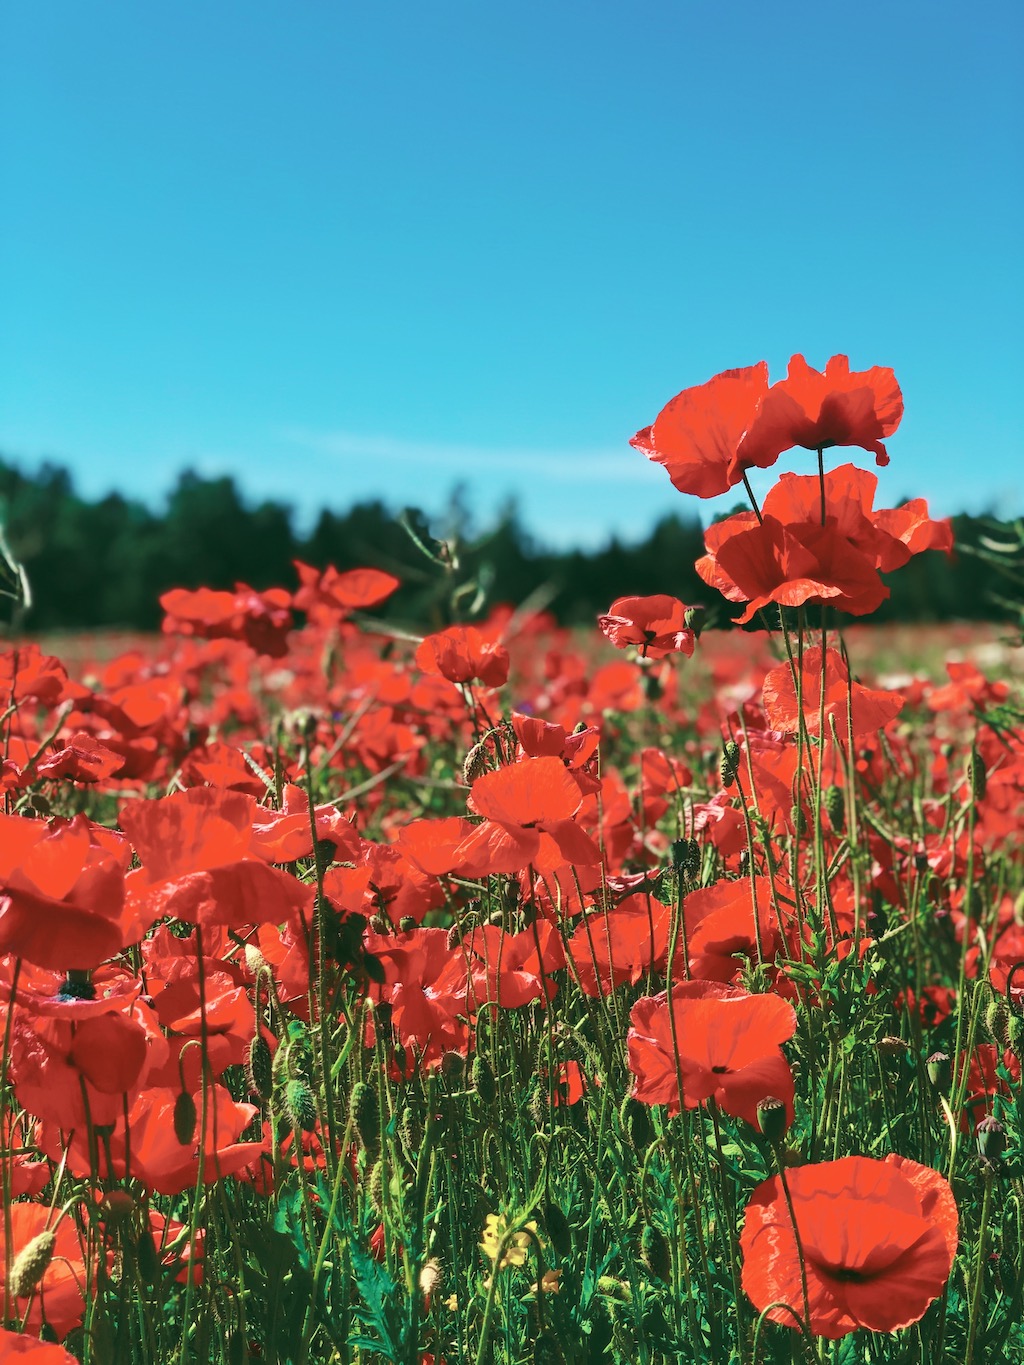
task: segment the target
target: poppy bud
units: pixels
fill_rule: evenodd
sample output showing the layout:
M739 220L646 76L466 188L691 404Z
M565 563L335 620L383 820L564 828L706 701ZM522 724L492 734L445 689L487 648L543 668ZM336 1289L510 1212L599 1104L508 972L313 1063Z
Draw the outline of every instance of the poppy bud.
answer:
M134 1214L138 1206L136 1200L126 1189L113 1189L105 1193L99 1205L99 1211L102 1218L109 1224L117 1225L122 1224Z
M398 927L401 932L409 932L416 928L417 920L412 916L407 916L400 917Z
M733 785L738 774L740 755L739 745L732 739L725 742L719 765L719 773L723 787L727 789Z
M268 970L268 965L264 956L259 947L251 943L245 943L244 957L247 970L255 979L262 970Z
M497 1097L497 1087L493 1070L487 1060L478 1053L474 1058L471 1071L472 1084L482 1102L487 1105L493 1104Z
M297 1078L288 1082L285 1088L285 1105L290 1119L293 1125L305 1132L311 1132L315 1129L317 1121L316 1105L313 1093L309 1085Z
M8 1284L8 1288L12 1297L23 1297L31 1294L42 1279L52 1260L56 1238L55 1232L51 1229L46 1229L30 1240L14 1260Z
M375 1214L379 1217L383 1217L383 1199L384 1165L383 1160L378 1160L374 1165L371 1171L368 1186L369 1199Z
M273 1059L268 1042L262 1034L256 1034L250 1042L247 1071L247 1078L251 1091L259 1096L262 1100L267 1101L271 1098L273 1091Z
M652 672L648 672L643 675L643 687L645 699L650 702L656 702L660 700L664 694L664 687L659 677Z
M473 745L467 753L464 761L462 775L464 784L470 786L488 771L488 758L486 746L481 742Z
M976 1130L976 1137L980 1156L986 1161L994 1165L999 1162L1006 1147L1006 1131L1004 1125L991 1116L981 1120Z
M784 1102L773 1096L766 1096L758 1104L756 1110L759 1129L773 1146L781 1142L788 1126L788 1121Z
M684 612L684 623L686 628L693 632L694 636L699 639L702 632L706 612L704 606L698 605L687 606Z
M355 1132L364 1151L374 1155L379 1149L380 1139L379 1129L380 1119L379 1101L376 1090L367 1082L358 1081L353 1087L350 1097L349 1112Z
M696 839L682 838L673 841L670 847L670 853L673 866L678 872L690 877L695 876L700 869L701 863L701 848L699 843Z
M1008 1045L1019 1058L1024 1054L1024 1018L1012 1012L1009 1018L1007 1030L1009 1040Z
M560 1346L557 1335L549 1329L544 1329L535 1338L533 1350L533 1365L564 1365L565 1358Z
M532 1089L529 1101L529 1110L538 1129L544 1128L548 1122L549 1108L549 1100L547 1088L537 1082Z
M403 1143L410 1156L415 1156L418 1152L422 1138L422 1131L420 1122L411 1106L407 1105L402 1111L399 1123L399 1128Z
M365 953L361 959L361 964L369 980L375 985L384 985L386 978L386 974L384 966L380 959L371 953Z
M941 1093L948 1093L952 1078L952 1071L951 1060L948 1054L941 1052L935 1052L926 1061L926 1068L929 1081L933 1088Z
M620 1109L620 1121L629 1139L631 1145L638 1154L646 1152L654 1138L654 1133L650 1117L649 1107L627 1095Z
M450 1050L442 1054L440 1070L445 1079L457 1082L461 1080L465 1072L465 1058L458 1052Z
M314 852L315 864L318 870L325 870L331 865L337 852L338 845L334 840L327 838L319 838L314 845Z
M967 766L967 773L972 799L976 804L984 799L987 788L987 773L982 759L976 747L972 746L971 754Z
M790 818L793 829L794 836L798 838L803 836L806 831L806 819L802 808L798 802L792 806L790 813Z
M194 1098L188 1092L182 1091L176 1098L173 1114L173 1124L176 1137L180 1145L184 1147L192 1147L194 1139L197 1121L197 1111Z
M987 1029L1001 1049L1005 1049L1011 1046L1010 1026L1011 1012L1004 997L998 996L991 1001L986 1009L985 1020Z
M664 1234L654 1226L648 1224L644 1226L641 1238L641 1259L652 1275L666 1283L671 1281L671 1258L669 1244Z
M154 1236L148 1219L143 1225L138 1237L136 1247L137 1261L140 1274L145 1282L154 1285L160 1276L160 1264Z
M572 1235L570 1226L565 1215L559 1206L550 1200L545 1207L543 1217L545 1227L552 1244L559 1257L564 1258L568 1256L572 1248Z
M823 795L823 805L833 831L838 833L843 830L845 823L845 800L842 788L834 784L827 787Z

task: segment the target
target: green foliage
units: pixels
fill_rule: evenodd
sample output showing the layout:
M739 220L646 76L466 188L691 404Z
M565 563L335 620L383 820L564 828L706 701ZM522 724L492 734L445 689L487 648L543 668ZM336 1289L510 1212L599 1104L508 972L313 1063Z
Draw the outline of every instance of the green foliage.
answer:
M189 470L181 475L160 513L114 493L93 503L77 495L67 472L49 463L30 475L0 461L0 519L13 561L23 563L34 600L25 624L35 631L108 627L150 630L160 625L159 595L173 587L227 589L242 581L259 590L297 584L293 560L344 570L369 565L395 573L404 585L387 606L388 617L432 630L450 623L454 591L460 615L474 614L477 585L484 584L489 601L522 602L539 595L562 624L589 623L619 595L668 593L688 602L709 602L712 596L692 566L705 549L698 519L673 513L660 519L645 541L629 546L613 537L603 550L552 552L535 544L511 505L487 534L475 535L458 489L451 497L444 543L458 545L458 568L440 577L415 547L410 529L422 547L438 546L421 512L405 513L408 528L379 501L358 504L343 512L323 509L309 535L295 532L290 509L273 501L249 505L230 477L205 479ZM953 521L959 552L952 562L936 552L916 556L888 581L893 595L874 615L878 622L1019 618L1012 592L992 595L992 570L1003 572L1011 590L1019 576L1019 524L957 516ZM723 602L714 603L710 626L728 622Z

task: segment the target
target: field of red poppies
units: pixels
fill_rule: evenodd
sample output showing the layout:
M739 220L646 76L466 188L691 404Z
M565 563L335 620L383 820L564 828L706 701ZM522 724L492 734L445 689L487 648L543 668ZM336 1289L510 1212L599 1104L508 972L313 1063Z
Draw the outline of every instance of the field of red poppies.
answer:
M888 593L880 575L952 541L922 500L877 511L875 474L828 458L833 446L860 446L882 463L903 404L891 370L852 372L840 356L819 373L794 356L787 379L769 385L766 366L728 372L678 395L633 442L687 496L715 496L795 447L794 464L759 505L710 527L699 574L758 630L701 634L701 609L667 596L618 598L588 636L562 631L547 614L500 606L485 612L452 576L451 624L423 635L379 620L397 580L374 568L344 573L298 565L300 589L168 592L163 638L55 652L12 638L0 652L5 812L0 818L0 1167L4 1194L2 1362L455 1363L995 1362L1024 1356L1024 1205L1020 1060L1024 1052L1024 738L1019 649L953 632L873 635L866 620Z

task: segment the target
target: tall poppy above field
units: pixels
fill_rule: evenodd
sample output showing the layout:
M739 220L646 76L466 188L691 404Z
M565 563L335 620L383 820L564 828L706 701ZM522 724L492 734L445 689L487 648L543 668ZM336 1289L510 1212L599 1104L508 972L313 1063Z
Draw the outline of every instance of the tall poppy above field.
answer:
M892 368L880 367L851 372L846 355L832 356L822 373L812 368L800 354L792 356L786 379L769 386L767 362L720 373L707 382L682 391L665 406L652 425L639 431L630 443L665 468L678 491L704 498L715 497L741 482L748 467L770 468L784 451L797 446L815 450L838 446L859 446L874 453L880 466L890 461L881 439L894 433L903 415L903 399Z

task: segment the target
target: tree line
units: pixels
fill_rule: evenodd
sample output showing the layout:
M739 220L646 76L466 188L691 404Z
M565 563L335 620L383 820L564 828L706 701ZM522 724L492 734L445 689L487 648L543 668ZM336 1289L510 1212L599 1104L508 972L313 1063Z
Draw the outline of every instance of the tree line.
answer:
M536 544L511 505L485 534L474 533L460 493L452 494L444 542L435 539L425 514L414 509L395 516L381 501L362 502L344 511L322 510L308 534L295 530L291 508L271 500L250 505L230 477L204 478L189 470L181 474L161 511L114 493L94 501L78 496L68 471L50 463L29 474L0 459L0 522L11 557L24 566L34 603L21 624L26 631L114 628L153 630L160 625L159 595L171 587L298 586L293 560L344 570L369 565L394 573L403 584L381 613L419 629L446 624L455 608L468 614L486 602L541 602L563 624L591 623L617 596L667 593L709 607L709 625L727 624L727 609L696 575L693 562L703 553L703 534L698 518L675 513L660 518L645 541L626 544L613 537L602 549L555 552ZM952 560L933 551L916 557L888 580L893 595L871 619L878 621L925 621L1007 619L1020 616L1019 598L999 596L991 545L1020 543L1021 525L962 515L953 519L958 551Z

